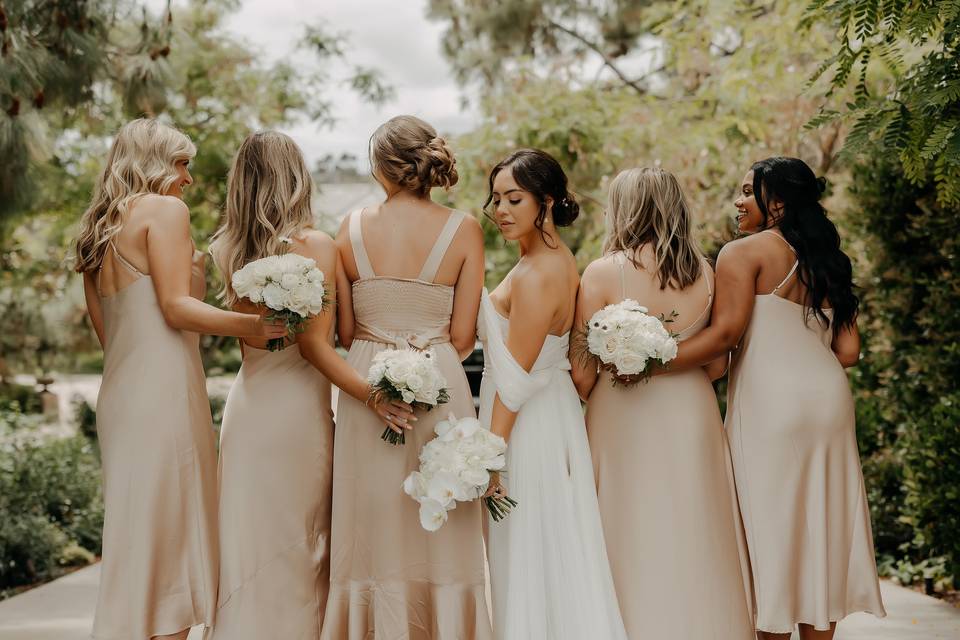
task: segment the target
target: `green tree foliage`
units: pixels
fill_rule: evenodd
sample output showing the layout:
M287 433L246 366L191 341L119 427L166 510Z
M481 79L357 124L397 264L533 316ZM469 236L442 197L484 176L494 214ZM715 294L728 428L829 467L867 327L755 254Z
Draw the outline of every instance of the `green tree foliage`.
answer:
M878 553L917 562L945 556L948 571L960 576L960 395L955 384L960 375L960 317L956 312L960 281L960 223L956 210L945 209L938 201L937 184L931 175L920 185L905 177L898 158L876 152L854 167L851 192L855 199L855 230L862 238L873 269L863 285L865 350L856 377L860 442L877 539Z
M577 58L587 55L598 55L621 83L641 93L645 92L643 79L632 77L616 61L634 49L640 36L648 32L650 28L643 11L645 7L660 0L511 0L496 2L481 0L430 0L428 16L447 25L443 40L443 49L462 83L479 80L488 85L496 85L509 77L510 64L518 60L538 58Z
M305 52L316 52L319 65L307 70L284 60L268 64L255 50L226 31L223 24L237 0L190 0L157 17L142 12L135 0L117 0L111 5L119 16L109 24L108 40L97 43L101 50L126 52L106 54L99 78L70 109L34 109L10 119L18 126L25 118L34 121L48 151L42 156L30 156L28 164L30 202L19 202L0 229L0 361L15 370L33 373L76 367L78 358L100 350L86 324L81 282L70 273L70 251L76 222L86 205L114 132L128 119L144 114L171 121L194 140L199 151L190 168L195 182L184 193L192 211L195 240L202 250L217 223L225 194L226 177L232 157L244 137L254 129L283 126L305 116L323 125L332 122L327 92L336 80L329 76L327 61L346 55L346 34L331 34L316 25L304 30L302 42ZM391 91L373 70L354 67L346 80L370 100L389 99ZM233 343L222 338L204 337L207 363L221 364L222 346ZM214 302L216 283L211 281L209 301ZM8 155L0 135L0 153Z
M69 120L82 114L84 108L97 101L100 93L115 91L121 96L128 112L152 114L161 111L168 96L166 85L170 78L168 59L174 30L172 14L168 8L162 19L152 20L134 0L20 0L12 2L8 0L0 3L0 151L5 160L0 171L0 216L25 212L35 201L37 186L34 170L51 158L58 133Z
M516 68L489 91L482 105L483 123L457 141L458 162L463 169L454 202L476 212L486 197L486 176L491 166L514 149L525 145L543 148L558 158L570 174L572 188L581 195L584 213L567 234L582 266L599 254L606 181L620 170L633 166L661 166L680 177L697 219L706 249L714 249L729 236L733 196L752 161L774 154L798 155L836 182L844 182L842 171L833 162L843 134L840 124L805 131L802 126L817 112L818 102L801 92L806 79L830 50L829 29L816 27L804 39L792 41L803 6L749 2L716 3L703 0L652 3L637 16L638 23L650 25L646 44L634 47L653 47L654 65L664 70L649 77L650 89L639 95L631 86L592 82L577 75L578 61L542 53L535 61L516 60ZM489 282L497 283L515 257L490 228L488 240ZM496 4L502 10L521 1Z
M894 153L899 157L903 171L914 184L923 185L932 176L940 205L960 207L960 38L960 0L813 0L807 10L807 23L827 22L837 28L837 44L834 53L823 62L814 74L815 78L832 71L831 90L855 84L855 98L841 110L825 108L812 124L817 124L843 117L853 122L846 146L850 154L871 153ZM895 82L883 92L871 91L868 80L871 69L881 65L894 74Z

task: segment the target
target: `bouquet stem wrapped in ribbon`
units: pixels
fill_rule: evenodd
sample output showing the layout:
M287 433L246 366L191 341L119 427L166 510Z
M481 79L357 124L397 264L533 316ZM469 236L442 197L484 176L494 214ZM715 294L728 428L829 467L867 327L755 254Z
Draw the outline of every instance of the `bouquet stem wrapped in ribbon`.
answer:
M231 283L238 297L247 299L256 304L265 304L272 312L266 316L267 321L285 323L289 337L270 339L266 345L268 350L275 351L283 348L287 340L304 331L307 320L317 315L326 307L327 303L323 272L317 268L314 260L292 253L267 257L250 262L231 275ZM280 240L289 244L289 238Z
M446 380L436 365L432 351L420 351L413 349L385 349L374 356L366 379L371 386L373 395L410 404L414 408L429 410L450 400ZM396 445L405 444L405 435L387 427L381 436L384 441Z
M438 436L426 444L419 454L420 469L410 474L403 483L404 491L419 503L421 524L427 531L437 531L447 520L449 511L456 507L456 502L471 501L483 495L489 486L491 472L501 471L506 465L505 455L507 446L503 438L484 428L477 419L471 417L458 419L451 414L448 419L437 424L434 431ZM493 520L500 521L519 503L509 497L490 497L484 500Z

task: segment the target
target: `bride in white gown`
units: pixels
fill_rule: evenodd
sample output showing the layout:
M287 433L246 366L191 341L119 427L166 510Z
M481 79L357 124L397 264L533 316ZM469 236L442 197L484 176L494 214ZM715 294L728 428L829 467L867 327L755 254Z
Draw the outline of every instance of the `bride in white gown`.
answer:
M490 176L490 199L495 209L494 218L505 239L519 241L521 259L492 294L483 293L478 330L484 343L485 368L481 392L480 420L508 440L507 467L502 478L493 478L488 494L510 495L519 505L501 522L489 521L488 547L495 635L502 640L626 640L604 545L589 448L579 398L569 374L568 346L579 279L575 259L556 233L556 227L572 224L580 209L567 191L567 179L558 163L545 152L521 149L496 166Z

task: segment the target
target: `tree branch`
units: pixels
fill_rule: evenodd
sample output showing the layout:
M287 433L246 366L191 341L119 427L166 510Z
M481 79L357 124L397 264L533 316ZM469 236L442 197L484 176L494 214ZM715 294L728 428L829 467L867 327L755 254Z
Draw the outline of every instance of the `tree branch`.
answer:
M646 95L646 91L643 86L627 77L616 65L614 60L595 43L590 41L581 34L571 29L552 20L548 20L548 25L566 34L575 39L599 55L607 67L611 69L614 73L623 83L632 88L640 95Z

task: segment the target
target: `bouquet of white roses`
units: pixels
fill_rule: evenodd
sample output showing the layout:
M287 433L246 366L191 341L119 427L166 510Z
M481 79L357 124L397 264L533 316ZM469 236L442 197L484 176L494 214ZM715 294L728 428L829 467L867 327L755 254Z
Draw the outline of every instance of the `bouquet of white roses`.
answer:
M403 490L419 503L421 524L427 531L436 531L448 520L447 512L455 508L457 501L470 501L478 498L487 490L490 480L490 472L502 470L505 466L506 443L503 438L484 428L478 420L472 417L457 419L451 414L447 420L439 422L435 427L436 437L424 446L419 456L421 469L410 474L403 483ZM484 500L495 522L505 517L518 502L508 497L491 497Z
M440 404L448 402L449 398L446 380L435 364L433 352L410 349L386 349L376 354L373 359L367 377L372 389L372 395L405 402L416 408L429 410ZM398 433L388 427L381 438L391 444L405 444L404 433Z
M317 268L314 260L292 253L267 257L250 262L233 274L231 280L232 286L238 297L247 299L256 304L265 304L271 311L266 320L284 322L291 337L304 331L306 320L320 313L327 303L323 272ZM276 338L268 341L267 348L272 351L282 348L286 338Z
M599 359L601 368L611 372L615 385L631 386L649 377L651 359L666 364L676 357L678 348L676 337L665 326L677 317L675 312L668 318L658 318L648 314L648 309L632 299L626 299L619 303L609 305L598 311L589 320L586 333L588 352Z

